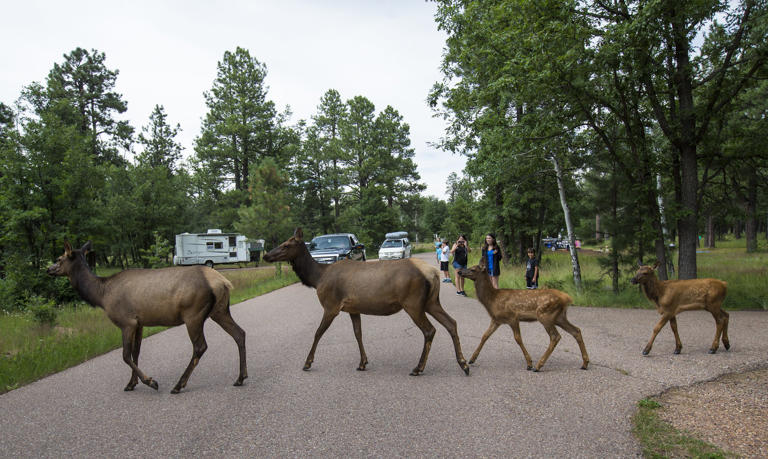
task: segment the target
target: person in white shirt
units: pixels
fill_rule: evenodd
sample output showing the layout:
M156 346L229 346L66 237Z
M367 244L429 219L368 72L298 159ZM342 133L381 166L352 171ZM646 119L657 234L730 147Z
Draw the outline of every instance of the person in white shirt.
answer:
M450 250L447 240L443 240L441 246L440 263L441 267L440 268L444 275L443 283L452 283L450 276L449 270Z

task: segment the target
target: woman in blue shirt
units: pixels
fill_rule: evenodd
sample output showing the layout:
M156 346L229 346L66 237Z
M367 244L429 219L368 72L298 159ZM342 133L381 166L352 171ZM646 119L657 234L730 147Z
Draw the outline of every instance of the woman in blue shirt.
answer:
M488 233L483 244L481 254L481 264L485 265L488 271L492 285L496 288L499 288L498 284L498 280L500 273L500 268L501 252L496 240L495 234L491 233Z

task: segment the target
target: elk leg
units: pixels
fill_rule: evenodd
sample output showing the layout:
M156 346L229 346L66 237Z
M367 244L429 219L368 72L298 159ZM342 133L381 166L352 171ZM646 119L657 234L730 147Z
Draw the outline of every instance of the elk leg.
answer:
M306 371L310 369L314 359L314 356L318 342L327 329L338 314L338 312L330 312L327 310L325 310L320 324L315 334L313 344L308 355L304 365L303 370Z
M141 381L143 383L156 390L158 389L158 383L151 378L148 378L138 367L136 363L134 363L132 359L134 340L135 342L135 336L138 326L136 325L127 325L122 327L123 353L123 359L131 368L133 372L132 374L136 374Z
M672 317L669 321L672 330L675 338L676 345L675 349L674 354L680 354L682 347L682 343L679 336L677 324L676 317Z
M361 319L360 314L354 314L350 313L350 317L352 321L354 333L359 347L360 355L360 362L357 371L365 371L368 361L367 356L364 349L362 338Z
M724 316L718 312L717 313L713 312L712 314L716 322L716 332L713 343L709 351L710 354L715 354L719 346L719 342L724 328L725 326L726 320Z
M134 363L138 366L138 361L143 334L143 327L139 325L136 329L134 336L132 348L132 359ZM128 383L124 389L126 391L133 391L138 382L138 374L132 370L132 376Z
M457 331L457 323L442 307L438 302L428 303L426 307L426 311L435 318L438 322L444 326L451 336L454 346L457 362L466 375L469 375L470 368L465 359L460 344L459 337Z
M501 324L492 319L490 324L488 328L484 333L478 346L469 360L469 364L474 364L479 355L479 354L485 343L492 334L498 329Z
M563 314L558 318L557 325L564 329L568 333L574 337L578 344L582 355L583 363L581 369L588 369L589 359L585 345L582 337L581 330L577 327L568 321L567 317Z
M412 376L418 376L423 372L431 347L431 343L436 332L435 328L427 318L423 310L416 312L411 311L409 308L405 308L406 311L420 330L421 330L424 335L424 344L422 353L418 365L414 368L410 374Z
M669 320L675 316L662 315L661 319L656 325L653 330L651 338L642 352L642 355L648 355L652 348L653 343L656 337L660 331Z
M233 385L236 386L241 386L244 380L248 378L246 360L246 349L245 345L246 339L246 332L240 327L239 327L232 317L229 309L211 316L211 319L217 323L233 338L237 345L239 354L239 376Z
M199 362L200 359L207 349L207 344L203 332L203 321L198 321L200 322L187 323L187 330L193 345L193 355L185 371L175 386L171 391L172 394L177 394L185 387L192 372Z
M730 349L730 345L727 330L728 332L729 315L726 311L720 310L720 314L723 318L722 339L723 344L726 350Z
M523 353L526 361L527 366L527 370L532 370L533 366L531 357L524 345L523 342L520 330L519 321L515 319L510 325L512 329L515 340L519 346Z
M540 359L533 371L538 372L543 366L551 354L554 350L561 338L561 337L554 325L550 323L542 323L550 337L550 342L548 347L544 355Z

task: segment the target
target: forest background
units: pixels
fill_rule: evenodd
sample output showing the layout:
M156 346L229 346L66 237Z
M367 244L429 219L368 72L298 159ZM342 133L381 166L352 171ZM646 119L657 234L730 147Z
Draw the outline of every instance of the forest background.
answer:
M270 100L265 80L268 66L241 47L223 53L213 85L203 92L208 109L192 152L184 152L176 139L178 128L159 103L141 128L120 120L129 105L114 89L119 73L99 50L76 48L54 63L45 82L30 82L15 101L0 101L0 309L24 310L33 294L62 303L75 298L65 279L47 279L44 268L62 252L63 241L95 243L91 265L123 268L164 266L169 262L175 234L216 228L266 240L269 247L283 240L299 225L310 235L339 231L355 233L373 251L388 231L407 230L416 240L431 241L435 234L452 239L463 233L478 244L488 231L497 234L506 264L523 262L526 247L541 247L543 237L557 236L603 247L602 274L611 277L613 292L618 295L637 262L660 261L660 277L697 278L696 251L727 236L746 239L746 252L757 252L762 234L768 233L768 154L763 137L768 126L766 72L768 19L766 2L494 1L437 1L436 26L447 33L441 80L425 98L450 123L440 142L444 151L467 156L465 174L449 176L445 200L422 195L407 123L394 107L378 108L363 95L344 95L333 88L319 95L316 115L295 123ZM570 251L574 285L583 288L577 250Z

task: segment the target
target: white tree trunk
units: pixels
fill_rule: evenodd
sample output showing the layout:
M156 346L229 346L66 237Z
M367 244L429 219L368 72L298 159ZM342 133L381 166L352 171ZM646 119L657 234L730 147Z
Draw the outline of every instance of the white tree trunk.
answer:
M552 162L555 169L561 204L563 210L569 242L569 249L572 263L574 283L577 289L581 291L582 287L582 283L579 260L575 245L575 240L570 213L566 198L564 186L562 169L556 154L554 154L549 158Z

